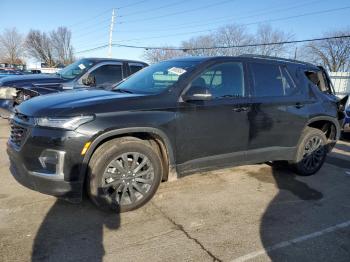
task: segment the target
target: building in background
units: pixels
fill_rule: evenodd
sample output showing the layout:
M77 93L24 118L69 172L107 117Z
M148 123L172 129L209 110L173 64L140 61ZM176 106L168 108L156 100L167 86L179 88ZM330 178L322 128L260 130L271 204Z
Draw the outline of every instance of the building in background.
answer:
M336 95L340 97L350 94L350 72L330 72L329 74L335 89Z

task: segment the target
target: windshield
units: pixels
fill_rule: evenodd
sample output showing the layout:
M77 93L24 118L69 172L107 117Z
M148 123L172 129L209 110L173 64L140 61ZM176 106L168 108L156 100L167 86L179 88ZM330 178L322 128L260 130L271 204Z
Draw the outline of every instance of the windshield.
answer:
M69 65L58 72L58 73L62 78L67 79L73 79L83 74L95 64L93 61L86 59L81 59Z
M160 93L173 85L178 82L180 76L185 75L189 71L191 71L198 62L192 61L166 61L145 68L131 76L131 77L120 83L113 89L116 91L126 91L132 93L151 94L155 94Z

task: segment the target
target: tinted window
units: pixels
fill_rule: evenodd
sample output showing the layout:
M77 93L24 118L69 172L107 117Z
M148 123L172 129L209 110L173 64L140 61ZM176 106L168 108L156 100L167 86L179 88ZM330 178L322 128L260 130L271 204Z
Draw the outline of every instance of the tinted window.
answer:
M114 84L119 81L122 80L122 66L120 65L103 65L92 72L89 74L95 77L96 81L96 85Z
M130 70L130 73L133 74L142 69L143 67L144 66L136 65L131 65L129 66Z
M214 98L237 97L242 97L245 95L244 86L244 78L243 67L241 63L237 62L231 62L214 66L208 69L204 72L191 83L191 86L197 86L206 87L210 91Z
M95 62L87 59L82 59L75 62L60 70L58 73L62 78L67 79L73 79L76 77L81 75L87 71L93 66L95 65Z
M258 97L266 97L287 96L293 94L296 90L296 86L293 80L286 67L272 64L258 63L251 64L251 69L253 78L254 88L254 95Z
M162 92L177 83L181 78L186 76L196 65L199 61L165 61L147 67L128 78L123 82L119 83L115 88L116 92L119 89L126 90L133 93L152 94L156 94Z

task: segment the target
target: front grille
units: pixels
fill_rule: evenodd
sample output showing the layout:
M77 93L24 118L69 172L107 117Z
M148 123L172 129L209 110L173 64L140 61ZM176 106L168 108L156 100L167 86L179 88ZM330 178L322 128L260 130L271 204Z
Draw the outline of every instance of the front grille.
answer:
M13 121L11 123L10 139L9 137L11 143L17 147L21 147L24 142L27 133L27 129L26 128L19 125Z
M24 122L28 122L29 121L29 117L23 114L16 112L14 115L14 117Z

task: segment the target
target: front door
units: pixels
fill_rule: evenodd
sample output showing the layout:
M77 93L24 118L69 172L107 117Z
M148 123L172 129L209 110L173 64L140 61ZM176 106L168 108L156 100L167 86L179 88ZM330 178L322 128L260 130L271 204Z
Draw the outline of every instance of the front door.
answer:
M211 66L198 75L191 83L187 92L191 92L192 88L205 87L212 96L210 100L202 101L188 101L180 102L178 111L176 137L176 152L177 163L182 164L184 169L194 169L209 166L225 164L225 162L231 163L236 160L239 162L244 159L244 152L247 148L249 124L248 117L249 106L243 64L239 62L226 62Z

